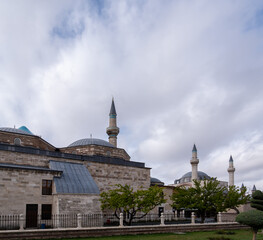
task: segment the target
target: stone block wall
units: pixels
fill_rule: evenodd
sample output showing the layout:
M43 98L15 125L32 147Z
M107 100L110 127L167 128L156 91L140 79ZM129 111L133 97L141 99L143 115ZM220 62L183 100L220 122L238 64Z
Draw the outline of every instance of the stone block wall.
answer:
M89 145L87 146L79 146L63 148L60 149L61 152L77 154L86 155L100 155L110 157L115 157L123 159L129 161L130 159L130 157L124 149L111 147L94 145Z
M101 191L106 191L110 189L117 184L127 184L131 185L136 188L140 187L147 188L150 186L150 168L129 167L131 166L116 165L103 163L73 160L69 159L57 158L46 156L13 152L7 151L0 151L0 162L5 163L23 165L28 165L49 168L49 161L51 160L67 162L71 162L85 164L98 186Z
M1 143L7 143L13 145L14 145L14 142L15 138L19 138L21 141L21 146L25 146L38 148L40 149L54 151L55 149L55 147L54 147L44 140L38 136L25 135L12 133L6 132L1 132L0 130L0 135Z
M4 215L7 214L26 214L26 204L38 204L38 213L41 214L41 204L52 204L52 195L42 195L42 179L51 180L53 179L53 175L49 173L38 172L36 171L32 171L13 169L0 169L0 204L0 214Z
M57 194L55 195L54 196L54 203L56 210L56 214L68 214L72 213L91 214L101 214L99 195L93 194Z
M106 191L114 188L117 183L123 185L127 184L132 186L135 190L141 187L145 188L149 188L150 184L150 168L140 168L124 166L108 164L92 162L84 162L90 172L93 178L97 184L101 192Z
M46 156L41 155L29 154L15 152L7 151L0 151L0 162L3 163L13 164L22 165L29 165L33 166L44 167L48 168L49 166L49 160L59 160L56 158L54 158Z

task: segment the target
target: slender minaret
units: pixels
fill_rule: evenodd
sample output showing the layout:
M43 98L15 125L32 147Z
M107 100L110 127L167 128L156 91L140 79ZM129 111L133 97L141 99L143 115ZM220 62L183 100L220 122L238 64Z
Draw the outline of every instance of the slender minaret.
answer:
M195 144L194 144L192 152L192 158L190 162L192 166L192 180L197 180L198 178L198 167L199 159L197 157L197 150Z
M257 190L255 185L254 184L252 191L252 195L255 191L256 193L256 189Z
M234 175L235 169L233 165L233 159L231 154L229 161L229 166L228 170L229 176L229 186L233 186L234 184Z
M109 143L110 143L116 147L117 147L117 136L119 132L119 128L117 126L117 115L114 102L114 99L112 99L111 110L110 108L109 119L109 126L106 130L106 131L109 136Z

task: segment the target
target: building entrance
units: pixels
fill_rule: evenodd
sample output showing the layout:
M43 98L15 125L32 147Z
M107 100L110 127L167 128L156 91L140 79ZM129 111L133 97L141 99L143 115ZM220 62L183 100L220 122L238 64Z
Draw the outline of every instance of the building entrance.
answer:
M38 209L38 205L36 204L27 204L26 207L26 228L36 228L37 226Z

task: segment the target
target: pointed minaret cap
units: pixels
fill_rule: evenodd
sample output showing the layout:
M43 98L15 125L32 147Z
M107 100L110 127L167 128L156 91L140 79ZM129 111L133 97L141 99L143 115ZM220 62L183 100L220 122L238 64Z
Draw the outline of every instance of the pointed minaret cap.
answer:
M233 162L233 159L231 154L230 157L229 162Z
M254 184L252 191L256 191L257 190Z
M112 98L112 102L110 111L109 115L117 115L114 102L114 98Z
M244 188L244 184L242 182L241 188Z
M197 149L195 143L192 150L192 152L197 152Z

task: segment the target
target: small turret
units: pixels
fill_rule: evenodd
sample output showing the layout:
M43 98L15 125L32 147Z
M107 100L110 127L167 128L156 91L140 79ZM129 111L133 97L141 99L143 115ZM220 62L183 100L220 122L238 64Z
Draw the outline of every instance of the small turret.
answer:
M192 160L191 158L190 162L192 166L192 180L197 180L198 178L198 167L199 159L197 157L197 151L195 143L192 150Z
M106 130L106 131L109 136L109 142L116 147L117 147L117 136L119 132L119 128L117 126L117 115L114 102L114 99L112 99L111 110L110 108L109 119L109 126Z
M254 184L252 191L252 195L255 191L256 193L256 189L257 190L255 185Z
M233 165L233 159L231 154L229 161L229 167L227 171L228 171L229 175L229 186L233 186L234 184L234 175L235 169Z

